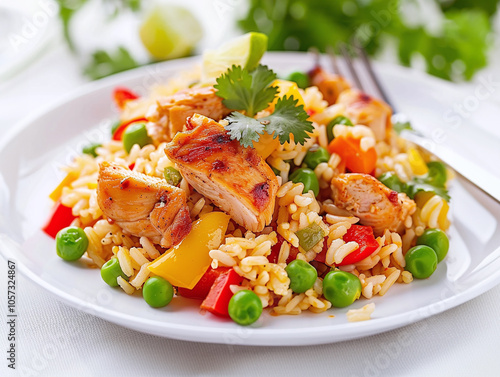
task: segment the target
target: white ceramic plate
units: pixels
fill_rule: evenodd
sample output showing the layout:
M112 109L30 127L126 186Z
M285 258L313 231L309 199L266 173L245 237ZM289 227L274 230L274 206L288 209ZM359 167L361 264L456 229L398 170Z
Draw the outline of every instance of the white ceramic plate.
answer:
M18 261L19 270L63 301L84 311L124 326L156 335L192 341L252 345L302 345L334 342L371 335L409 324L458 305L479 295L500 282L500 234L497 230L500 217L500 205L457 180L451 189L453 226L450 231L451 245L449 254L430 278L407 285L395 285L385 297L375 297L376 308L371 321L348 323L345 314L347 309L333 309L321 314L305 313L299 316L271 316L266 313L252 327L241 327L232 322L207 314L201 315L194 301L176 297L166 309L151 309L139 295L129 296L118 289L111 289L101 280L98 269L89 269L78 263L65 262L56 256L54 241L39 230L49 214L51 203L47 196L63 176L59 168L70 160L89 141L103 141L109 137L109 123L117 116L110 96L115 85L124 85L142 93L152 84L163 81L175 73L196 63L197 59L184 59L133 70L86 86L58 104L21 125L0 143L0 249L4 257ZM377 66L398 106L427 127L441 123L442 113L450 104L443 99L456 97L455 88L450 84L396 66ZM294 68L308 69L313 62L308 55L284 53L267 55L264 62L283 74ZM359 300L348 309L358 308L366 304L367 300Z

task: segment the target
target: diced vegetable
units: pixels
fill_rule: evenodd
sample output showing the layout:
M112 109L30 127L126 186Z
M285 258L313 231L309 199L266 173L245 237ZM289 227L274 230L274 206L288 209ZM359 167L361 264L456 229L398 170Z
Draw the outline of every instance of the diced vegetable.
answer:
M333 307L342 308L350 305L360 297L362 289L361 283L358 277L348 272L337 270L333 270L326 275L323 281L323 294L326 299L331 302Z
M441 187L445 187L447 180L447 171L446 167L443 163L436 161L431 162L427 163L428 170L427 177L427 183L428 183L434 186Z
M72 172L69 172L59 184L52 192L49 196L49 198L56 202L59 200L62 194L63 188L69 186L74 181L78 178L78 175Z
M138 118L119 124L115 129L115 130L112 135L112 139L117 141L122 140L123 136L123 134L128 126L137 122L147 122L147 119L143 118Z
M240 285L243 279L243 278L236 273L232 268L218 276L211 288L207 296L200 306L203 309L220 316L229 316L228 309L230 300L233 294L230 288L231 285Z
M53 238L56 238L57 233L62 229L69 226L75 218L72 213L72 208L64 206L59 199L55 205L47 223L42 229L45 233Z
M152 143L152 140L147 133L146 124L138 122L133 124L126 128L123 134L123 143L125 150L129 153L134 145L137 144L142 148L144 146Z
M321 163L325 163L329 161L330 155L326 149L322 147L320 147L316 145L316 146L311 147L307 153L304 159L305 164L311 169L313 170Z
M189 289L193 289L209 267L212 261L209 255L210 250L218 248L225 234L229 221L230 217L224 213L220 212L211 212L203 216L193 224L191 232L176 246L166 252L151 263L148 268L152 273L162 277L175 286Z
M265 132L260 135L258 142L253 141L253 146L257 152L264 160L271 155L271 153L279 147L280 143L279 138L273 138L273 135L269 135L269 134Z
M366 258L372 254L379 246L379 245L374 236L373 228L369 226L353 225L348 229L346 234L343 236L343 240L347 243L353 241L359 244L359 248L350 253L339 263L336 265L346 265L356 263Z
M120 109L123 109L128 101L137 99L139 96L127 88L123 87L116 87L113 93L113 97L116 104Z
M317 223L312 223L306 227L296 232L295 233L299 240L299 244L306 252L310 250L317 244L322 240L325 235L323 230Z
M291 73L287 76L287 80L290 81L295 82L299 88L304 89L305 89L310 86L310 82L308 74L298 71L296 71Z
M317 178L315 172L310 169L304 168L295 170L289 177L289 180L295 183L299 183L300 182L304 184L303 193L307 193L311 189L316 197L319 193L319 182Z
M128 281L129 278L124 273L121 268L118 259L115 257L113 257L102 266L100 271L103 281L107 284L112 287L117 287L118 285L117 279L120 275L124 279Z
M178 289L178 294L184 297L194 299L199 299L204 300L207 296L210 290L218 276L229 271L229 268L225 267L220 267L216 269L209 268L193 289L188 289L180 287Z
M437 267L438 259L435 251L431 248L427 246L423 245L419 245L412 248L406 253L405 257L406 265L405 269L411 272L414 277L420 279L424 279L429 277L433 274Z
M85 154L92 155L90 156L97 157L96 149L102 146L102 144L98 143L93 143L83 147L82 152Z
M312 288L317 278L317 270L313 266L306 262L302 260L295 260L289 263L285 269L290 280L290 287L294 293L303 293Z
M301 105L305 106L304 101L299 91L296 83L291 81L278 79L271 84L271 86L278 88L278 94L270 104L267 110L273 112L277 103L279 98L282 98L286 96L289 97L293 96L294 100L298 100L297 106Z
M328 150L331 154L334 153L338 154L345 163L346 164L346 168L355 173L360 173L369 174L373 172L375 168L377 159L377 153L373 147L365 151L360 148L360 139L355 139L351 137L336 137L328 146Z
M443 260L446 256L448 252L449 248L449 240L445 232L439 229L426 229L422 235L417 238L417 245L425 245L431 248L436 252L438 263Z
M333 129L335 125L340 124L348 126L354 126L353 124L347 117L343 116L338 116L329 122L326 129L327 131L328 142L331 142L334 138L334 136Z
M89 242L86 234L81 228L72 226L61 229L57 234L56 239L56 251L58 256L67 261L74 261L79 259L86 252Z
M166 280L159 276L155 276L148 279L144 284L142 290L143 297L147 304L154 308L158 308L163 307L169 304L173 298L174 292L172 285Z
M234 321L240 325L244 326L249 325L257 321L262 313L263 309L262 303L259 297L253 292L249 290L243 290L236 293L231 299L229 303L229 315Z
M167 183L174 186L178 186L182 179L182 176L178 170L173 167L166 167L164 170L164 176Z
M410 166L414 174L419 175L423 175L428 173L428 169L426 164L424 160L416 148L409 148L407 152L408 157Z

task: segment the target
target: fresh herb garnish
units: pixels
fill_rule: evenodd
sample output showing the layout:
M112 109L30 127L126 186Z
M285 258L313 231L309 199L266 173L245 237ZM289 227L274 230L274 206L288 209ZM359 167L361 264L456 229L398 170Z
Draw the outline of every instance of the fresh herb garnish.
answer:
M265 109L268 105L275 97L278 91L276 87L270 86L273 81L277 78L276 74L266 66L260 65L254 70L250 72L240 66L233 65L229 70L217 79L217 83L214 87L218 90L217 95L222 98L225 106L230 109L237 110L244 110L249 117L252 117L260 111Z
M266 109L275 98L278 92L277 88L271 85L277 76L272 70L265 66L260 65L254 70L250 72L240 66L233 65L228 71L219 77L215 86L217 90L216 94L223 99L224 105L230 109L244 111L246 115L239 112L233 112L227 119L230 123L225 127L233 140L237 140L245 147L251 147L253 142L258 142L262 134L267 133L279 138L281 144L291 141L291 133L295 142L303 145L309 137L307 133L313 131L312 123L307 120L309 116L302 105L297 106L298 100L291 96L285 96L277 100L274 111L271 115L258 119L252 117L260 111Z
M410 122L408 121L402 122L398 121L393 124L393 128L396 133L399 134L404 130L413 130L413 129Z

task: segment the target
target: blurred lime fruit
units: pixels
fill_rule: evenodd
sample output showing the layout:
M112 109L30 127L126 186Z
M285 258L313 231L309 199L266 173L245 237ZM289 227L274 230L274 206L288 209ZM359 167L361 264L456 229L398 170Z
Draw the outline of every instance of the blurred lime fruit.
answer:
M166 4L157 4L146 16L140 26L139 33L142 42L145 47L153 57L159 60L163 60L177 58L189 55L195 44L201 39L203 32L200 24L190 11L182 7Z
M264 34L256 32L251 32L231 40L224 44L216 50L208 50L203 54L202 73L202 77L203 81L210 81L215 79L225 72L233 65L239 65L250 71L256 68L267 49L268 37Z

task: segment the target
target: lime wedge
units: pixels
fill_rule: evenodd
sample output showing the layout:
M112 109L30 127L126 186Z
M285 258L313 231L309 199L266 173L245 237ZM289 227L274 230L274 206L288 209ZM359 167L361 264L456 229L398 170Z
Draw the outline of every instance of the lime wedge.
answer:
M139 35L144 46L154 58L161 60L171 59L189 55L196 43L201 39L203 32L199 22L190 11L180 6L176 6L169 4L159 3L151 9L141 24L139 30Z
M239 65L248 70L252 70L256 68L267 48L268 37L264 34L255 32L251 32L231 40L224 44L216 50L208 50L203 54L202 73L202 79L204 82L213 81L233 65Z

